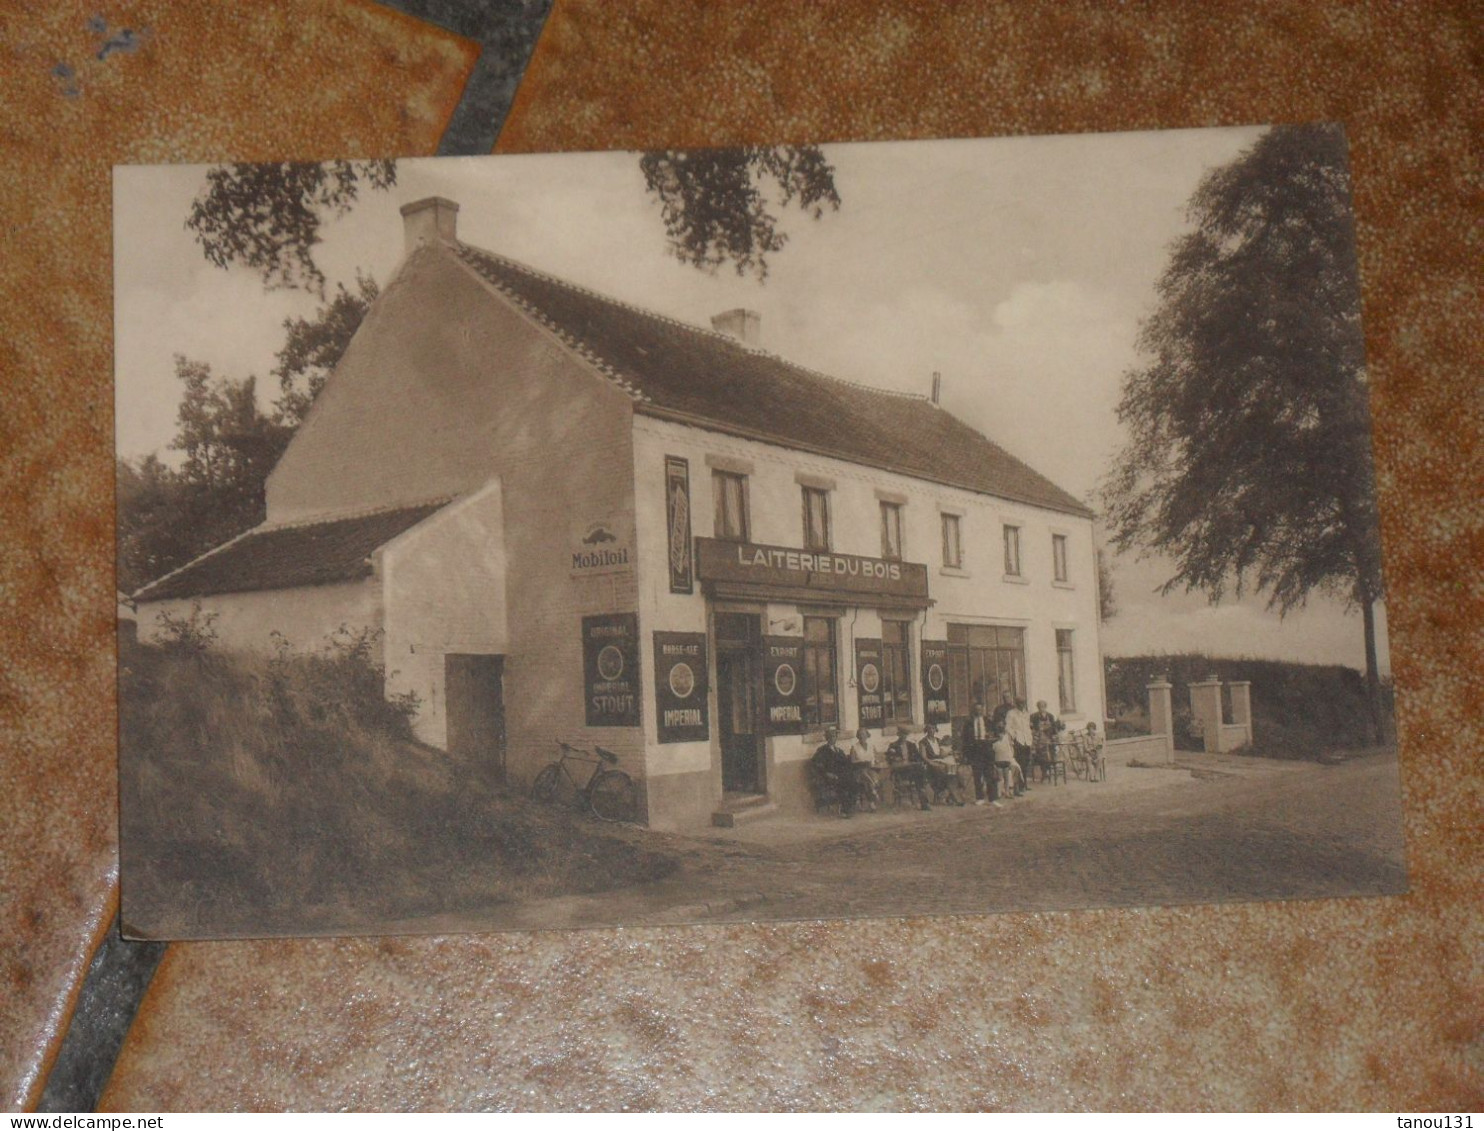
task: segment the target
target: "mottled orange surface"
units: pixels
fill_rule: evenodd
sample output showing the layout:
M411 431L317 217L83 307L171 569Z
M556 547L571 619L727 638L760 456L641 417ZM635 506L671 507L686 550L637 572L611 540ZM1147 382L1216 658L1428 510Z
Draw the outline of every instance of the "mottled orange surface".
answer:
M0 466L7 494L0 516L0 948L0 1104L11 1109L34 1097L92 946L113 913L116 875L112 415L111 168L114 164L432 152L473 63L473 46L376 6L329 0L255 0L250 4L156 2L135 3L10 3L0 10L0 138L0 297ZM126 28L133 32L133 50L99 51Z
M1481 358L1479 159L1484 53L1476 4L702 3L698 0L558 3L500 143L509 150L1006 134L1340 119L1352 145L1389 575L1392 648L1399 689L1411 895L1390 899L893 921L419 939L173 944L104 1098L113 1107L1111 1107L1472 1109L1484 1101L1479 742L1448 739L1484 719L1484 402L1477 380ZM7 860L29 857L24 901L0 909L19 922L27 905L75 932L25 936L26 1003L50 1002L77 962L109 872L109 746L106 195L60 157L55 172L25 154L27 213L45 199L76 219L60 237L21 239L33 258L5 270L7 292L39 281L33 305L5 304L7 363L6 453L27 444L9 480L30 485L19 518L5 514L4 631L13 665L0 684L0 725L34 731L24 760L7 761L6 804L21 790L26 831L3 842ZM135 160L292 146L301 128L248 99L194 150L140 147ZM293 93L396 115L415 97L406 85L333 79L323 62ZM74 139L38 89L6 130L35 130L31 154ZM193 33L191 65L221 65L227 85L258 74L275 56L259 48L225 61ZM303 125L319 156L350 146L345 128ZM97 146L118 145L111 120L75 113ZM387 144L362 136L366 153L431 149L422 135ZM144 104L163 108L192 93L162 86ZM66 396L42 384L49 373L66 375ZM7 995L23 979L7 962Z

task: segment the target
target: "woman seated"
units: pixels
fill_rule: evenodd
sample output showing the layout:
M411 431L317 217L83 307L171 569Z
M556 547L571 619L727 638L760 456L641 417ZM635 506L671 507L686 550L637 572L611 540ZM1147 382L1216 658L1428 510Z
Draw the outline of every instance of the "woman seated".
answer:
M1000 731L993 743L993 749L996 765L1007 787L1013 789L1013 796L1021 796L1025 791L1024 775L1014 756L1014 744L1007 731Z
M962 806L965 802L957 771L958 764L944 748L938 736L936 724L927 723L923 737L918 745L925 765L929 783L935 803Z
M880 802L880 781L874 766L875 753L870 744L871 732L862 726L856 733L855 740L847 752L856 779L857 801L863 810L873 812L878 809Z

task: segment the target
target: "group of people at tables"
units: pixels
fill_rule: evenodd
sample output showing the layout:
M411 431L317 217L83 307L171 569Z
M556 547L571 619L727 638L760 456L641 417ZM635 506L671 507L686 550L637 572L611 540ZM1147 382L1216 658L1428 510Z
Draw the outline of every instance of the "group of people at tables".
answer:
M1021 797L1029 788L1034 767L1051 765L1058 736L1066 726L1038 700L1036 713L1027 713L1025 699L1015 699L1007 692L992 715L987 715L983 703L975 703L963 725L958 746L962 759L940 738L936 724L926 724L922 738L913 742L907 726L896 727L896 739L884 749L886 767L895 788L906 788L924 811L935 805L962 806L969 804L958 771L965 764L971 771L975 805L999 805L1002 793ZM811 770L819 786L845 817L857 811L873 811L881 804L883 784L870 730L862 727L848 747L840 745L838 726L826 727L824 743L813 753ZM1088 733L1096 740L1096 723L1088 723Z

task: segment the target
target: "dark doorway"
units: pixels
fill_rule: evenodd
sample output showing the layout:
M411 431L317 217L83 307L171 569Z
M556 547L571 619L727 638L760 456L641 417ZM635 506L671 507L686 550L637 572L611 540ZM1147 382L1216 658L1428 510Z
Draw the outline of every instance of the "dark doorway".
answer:
M503 704L503 655L448 654L445 658L445 677L447 720L447 748L450 754L467 758L490 769L498 780L504 780L506 747L505 715Z
M727 793L757 794L763 792L761 746L762 667L760 618L757 614L717 613L716 617L717 707L721 751L723 790Z

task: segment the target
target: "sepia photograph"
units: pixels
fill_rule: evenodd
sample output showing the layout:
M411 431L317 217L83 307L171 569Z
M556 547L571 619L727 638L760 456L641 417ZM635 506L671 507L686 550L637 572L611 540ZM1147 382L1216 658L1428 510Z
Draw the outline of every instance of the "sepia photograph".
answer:
M151 939L447 932L955 914L1402 894L1407 888L1358 273L1344 130L1325 123L1097 135L283 164L114 168L121 921L126 936Z

